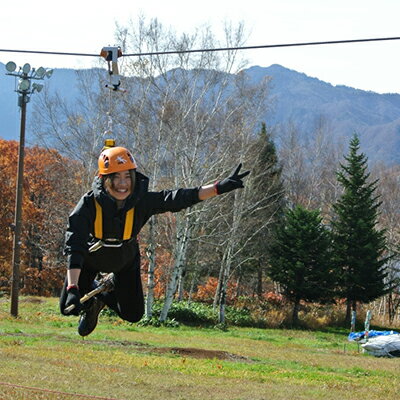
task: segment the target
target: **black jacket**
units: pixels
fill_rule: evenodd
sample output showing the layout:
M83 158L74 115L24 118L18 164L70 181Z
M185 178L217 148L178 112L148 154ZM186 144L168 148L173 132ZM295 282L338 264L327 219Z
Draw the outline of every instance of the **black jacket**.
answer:
M92 189L83 196L69 217L69 221L65 241L65 253L68 257L68 268L88 268L104 272L116 272L133 264L135 259L139 260L139 251L136 236L144 225L152 215L169 211L176 212L200 202L198 195L199 188L188 189L166 190L158 192L148 192L149 179L140 173L136 171L136 182L133 194L127 198L123 207L118 209L115 201L104 189L100 178L95 178ZM96 212L94 197L102 207L103 219L103 238L122 239L126 213L130 208L135 207L132 240L123 242L122 246L118 248L102 247L94 252L89 252L89 247L99 240L94 237L94 223Z

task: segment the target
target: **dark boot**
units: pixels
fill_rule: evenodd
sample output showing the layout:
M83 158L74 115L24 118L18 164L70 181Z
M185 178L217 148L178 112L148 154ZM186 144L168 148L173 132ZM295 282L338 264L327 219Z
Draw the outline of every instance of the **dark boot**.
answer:
M78 331L79 335L83 336L87 336L94 330L97 325L98 319L99 314L104 307L105 307L105 303L96 297L93 297L93 301L89 308L83 311L80 318L78 327Z

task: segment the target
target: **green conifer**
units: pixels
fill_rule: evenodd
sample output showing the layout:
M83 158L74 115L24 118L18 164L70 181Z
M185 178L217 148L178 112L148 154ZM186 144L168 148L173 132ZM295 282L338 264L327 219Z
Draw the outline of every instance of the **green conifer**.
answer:
M385 264L387 260L384 256L386 246L385 231L377 228L380 204L379 197L376 193L377 181L370 181L370 175L367 171L367 158L364 154L359 152L360 148L360 142L358 136L354 135L350 142L349 153L345 158L346 163L341 165L337 177L344 189L343 195L333 207L336 214L332 222L334 236L335 254L339 277L339 295L347 301L346 321L349 322L351 307L355 312L357 302L367 303L383 295L386 290L386 277Z
M288 210L283 221L276 229L274 241L270 247L270 267L269 274L272 279L280 284L284 294L293 304L293 314L292 319L293 325L297 325L300 301L323 302L332 301L334 295L335 281L335 275L331 260L331 236L329 231L322 223L322 218L317 210L308 210L298 205L292 210Z

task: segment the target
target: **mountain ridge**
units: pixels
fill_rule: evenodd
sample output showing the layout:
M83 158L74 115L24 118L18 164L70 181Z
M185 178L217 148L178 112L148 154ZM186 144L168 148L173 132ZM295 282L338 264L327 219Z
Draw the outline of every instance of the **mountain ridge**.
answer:
M275 64L267 68L259 67L249 67L249 73L259 78L264 74L272 75L271 95L275 102L274 112L270 116L268 123L274 125L287 121L294 120L297 126L305 135L311 131L319 119L323 118L329 125L331 133L337 138L348 138L355 133L360 135L362 146L368 157L374 161L382 161L386 163L400 163L399 151L400 147L400 94L393 93L381 94L370 91L365 91L342 85L335 86L331 84Z
M319 120L323 119L329 126L330 133L339 141L349 137L356 132L360 135L363 150L371 160L400 164L400 94L394 93L388 93L382 94L353 88L343 85L334 85L303 73L286 68L278 64L273 64L269 67L253 66L241 71L247 75L251 82L256 84L266 78L270 78L270 98L272 106L272 112L266 110L263 120L269 126L283 126L292 121L304 137L311 134ZM18 140L19 134L19 121L17 107L17 96L14 90L15 83L12 78L6 75L0 74L0 114L2 122L0 129L0 138ZM79 91L76 70L70 69L56 69L51 79L45 82L51 94L57 92L71 103L77 98ZM28 107L27 136L29 139L29 109ZM32 96L32 104L35 100L41 93L37 93ZM0 69L5 65L0 62Z

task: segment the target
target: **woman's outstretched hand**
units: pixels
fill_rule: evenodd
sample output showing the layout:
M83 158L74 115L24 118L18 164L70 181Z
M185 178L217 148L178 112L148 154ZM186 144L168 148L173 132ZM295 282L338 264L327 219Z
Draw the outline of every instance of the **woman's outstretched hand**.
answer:
M232 175L226 178L221 181L215 183L215 188L218 195L225 193L227 193L236 189L242 188L244 187L243 182L243 178L247 176L250 172L251 171L242 172L244 173L239 174L239 172L242 166L241 162Z

